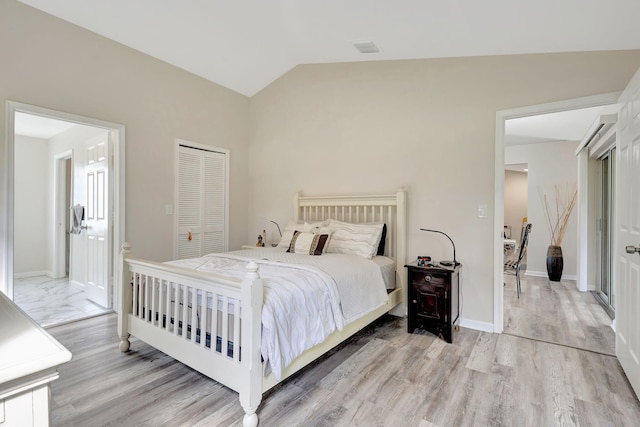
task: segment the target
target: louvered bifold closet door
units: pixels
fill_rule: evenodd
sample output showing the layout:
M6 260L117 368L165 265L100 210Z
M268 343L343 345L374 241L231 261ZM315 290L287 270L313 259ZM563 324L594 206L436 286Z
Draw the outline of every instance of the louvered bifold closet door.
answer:
M179 150L178 167L177 234L177 259L198 257L208 253L224 251L225 239L225 193L226 161L225 154L180 146Z

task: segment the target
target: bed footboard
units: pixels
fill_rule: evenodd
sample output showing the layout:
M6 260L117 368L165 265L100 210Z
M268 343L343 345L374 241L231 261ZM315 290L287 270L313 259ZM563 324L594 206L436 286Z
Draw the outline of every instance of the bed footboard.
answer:
M245 412L243 426L256 426L258 422L256 411L262 398L261 317L263 291L257 263L251 262L247 265L247 276L241 280L133 258L131 247L126 242L122 248L120 260L121 267L120 294L118 309L118 333L120 340L119 349L125 353L130 347L130 335L134 336L209 377L238 392L241 405Z

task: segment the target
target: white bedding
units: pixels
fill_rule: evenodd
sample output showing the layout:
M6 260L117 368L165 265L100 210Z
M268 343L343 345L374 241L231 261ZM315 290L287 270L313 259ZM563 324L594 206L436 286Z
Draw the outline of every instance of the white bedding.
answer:
M381 273L381 267L372 261L354 255L338 254L324 254L320 256L287 253L283 248L260 248L208 255L200 258L175 261L169 263L185 267L243 279L246 274L245 266L248 260L255 260L260 266L259 273L264 285L264 298L262 318L262 357L277 379L281 378L283 369L301 353L326 339L332 332L365 315L387 302L386 285Z

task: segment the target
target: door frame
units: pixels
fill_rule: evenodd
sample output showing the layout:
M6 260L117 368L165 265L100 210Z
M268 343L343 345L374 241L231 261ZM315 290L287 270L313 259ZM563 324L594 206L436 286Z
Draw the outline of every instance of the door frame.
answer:
M584 108L613 104L617 103L621 92L608 93L548 103L497 111L496 116L494 171L494 242L493 246L494 274L494 301L493 332L502 333L504 325L503 306L504 308L503 281L503 241L504 213L504 172L505 150L504 144L505 132L505 121L511 119ZM580 192L587 183L584 176L578 172L578 188ZM588 209L586 203L579 203L577 207L579 216L581 211ZM581 227L578 233L579 240L583 231ZM580 262L577 269L580 274Z
M54 278L60 278L66 276L65 265L67 248L66 247L66 235L67 228L65 223L67 220L67 213L69 209L65 202L68 189L66 183L66 160L71 158L71 163L73 168L73 150L68 150L54 155L54 205L53 209L54 215L54 228L52 245L53 253L53 266L52 271ZM71 175L71 188L73 188L73 172Z
M117 296L119 287L117 269L117 262L119 258L120 248L124 242L125 234L125 125L105 121L75 114L58 111L14 101L6 100L5 152L4 159L2 166L5 173L0 177L5 195L4 203L0 207L0 217L5 218L0 225L0 231L6 236L0 244L0 291L6 294L9 298L13 300L13 266L14 218L14 175L15 113L20 112L90 126L106 129L109 133L109 140L113 142L113 172L112 176L113 192L113 253L111 269L113 278L113 284L112 295ZM114 300L110 302L115 309L118 302Z

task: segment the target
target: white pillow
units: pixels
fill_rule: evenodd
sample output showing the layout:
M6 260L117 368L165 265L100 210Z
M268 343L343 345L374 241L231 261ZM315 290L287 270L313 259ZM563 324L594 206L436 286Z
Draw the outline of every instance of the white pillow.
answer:
M307 223L297 223L293 220L290 220L283 232L280 240L277 247L285 248L289 248L295 230L306 232L311 232L313 228L318 227L322 227L327 226L328 220L323 221L319 222Z
M329 243L328 253L339 253L359 255L370 260L376 254L381 237L384 224L356 224L343 222L331 219L328 226L332 231L331 239Z
M301 232L296 230L291 241L289 249L286 251L292 253L314 255L321 255L328 239L328 234L318 234L310 232Z

